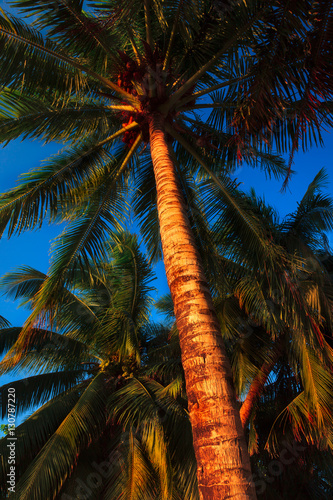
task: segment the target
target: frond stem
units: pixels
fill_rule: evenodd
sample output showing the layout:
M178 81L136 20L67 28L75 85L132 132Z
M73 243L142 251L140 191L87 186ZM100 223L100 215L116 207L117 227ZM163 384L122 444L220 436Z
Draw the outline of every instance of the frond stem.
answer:
M131 26L130 26L125 22L126 29L131 43L135 58L138 64L140 65L142 61L141 60L138 48L137 47Z
M179 20L181 8L182 8L183 0L180 0L178 6L177 11L171 33L166 53L165 58L163 65L163 69L164 71L167 67L169 63L171 54L171 50L172 46Z
M138 127L138 123L134 122L127 126L122 128L112 135L100 142L96 145L83 154L81 157L82 158L90 154L97 149L111 141L117 137L123 134L128 130L134 129ZM18 197L6 204L0 207L0 212L12 204L16 202L20 199L22 200L35 191L37 187L34 187L26 193ZM73 160L67 164L44 182L45 184L49 182L54 178L58 176L67 169L78 160Z
M195 109L200 109L219 108L231 108L236 106L232 104L220 103L211 103L209 104L199 104L192 106L186 107L185 110L187 111ZM182 111L181 108L180 111Z
M228 200L235 208L239 213L239 208L233 199L229 194L221 182L215 174L211 170L195 150L186 140L182 135L177 133L171 125L170 126L166 121L165 126L166 131L186 149L201 166L205 170L209 176L219 187L225 196ZM242 211L240 214L241 216L247 224L256 235L256 236L260 241L263 246L266 246L266 242L258 234L258 228L254 227L250 220L246 216Z
M181 106L194 99L198 99L198 98L225 87L227 87L236 83L243 81L248 78L249 78L250 74L248 74L241 77L232 79L219 84L217 84L208 88L204 89L189 96L180 101L179 106Z
M104 50L110 57L113 61L117 61L114 55L110 50L108 46L98 37L97 33L92 30L89 30L90 34L95 40ZM84 28L86 28L86 26L83 20L82 19L75 10L71 8L71 7L66 0L61 0L61 2L69 11Z
M22 36L12 32L0 27L0 34L2 34L6 37L10 39L14 38L20 42L26 45L33 47L37 50L44 53L48 54L55 59L65 62L75 68L83 72L97 80L107 87L111 88L113 90L118 94L119 94L127 101L133 104L137 109L139 106L139 101L130 94L125 91L120 87L108 79L98 74L89 68L83 65L69 57L54 51Z
M152 50L153 48L153 42L151 28L150 6L150 0L144 0L145 23L146 29L146 40Z
M188 79L186 83L179 88L170 98L164 105L162 105L160 110L163 114L167 114L187 91L196 84L201 77L216 63L223 53L230 49L240 36L246 32L258 19L263 11L261 8L255 16L251 19L225 43L221 49L205 64L193 75Z

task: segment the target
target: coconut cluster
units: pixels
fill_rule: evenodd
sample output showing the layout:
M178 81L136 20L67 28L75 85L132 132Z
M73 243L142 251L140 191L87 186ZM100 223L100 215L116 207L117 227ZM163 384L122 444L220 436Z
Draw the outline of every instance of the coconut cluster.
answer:
M145 56L138 62L134 60L124 52L119 52L122 63L119 67L117 78L117 85L129 94L137 98L140 103L140 110L126 111L121 111L121 117L123 128L134 122L138 123L142 134L142 139L146 144L149 140L149 128L148 124L149 116L162 103L167 99L167 88L171 81L179 81L174 90L183 85L187 81L176 78L172 73L172 70L166 71L163 68L163 63L164 57L157 48L153 53L148 44L145 44ZM133 145L139 133L138 128L125 131L122 140L129 148ZM185 101L183 110L195 104L195 97L192 98L195 86L193 86L184 93L183 100L190 98L189 103ZM171 122L177 114L174 110L165 118Z
M129 57L125 52L119 53L123 63L117 76L117 85L128 93L136 97L138 96L138 92L135 87L141 86L144 82L146 71L146 66L140 65L135 61ZM123 128L134 122L136 122L141 125L141 130L144 142L148 142L149 134L148 129L148 125L144 111L141 103L141 110L131 112L125 111L121 112L122 122ZM124 132L122 140L128 147L131 147L135 141L139 133L137 129Z

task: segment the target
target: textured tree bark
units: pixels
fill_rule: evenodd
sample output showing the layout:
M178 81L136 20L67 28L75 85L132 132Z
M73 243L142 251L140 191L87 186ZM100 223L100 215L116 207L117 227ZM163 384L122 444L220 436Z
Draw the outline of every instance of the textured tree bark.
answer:
M240 416L243 428L244 430L247 425L253 408L255 403L262 393L263 389L265 385L269 375L275 363L271 367L271 363L264 363L261 368L259 372L253 380L249 390L240 410Z
M272 357L270 361L264 363L258 373L253 380L249 390L240 410L240 416L243 428L244 430L248 423L253 407L259 397L262 395L264 387L266 383L270 373L278 360L281 354L282 348L281 338L277 343Z
M161 237L167 278L174 304L177 326L179 331L183 365L185 374L189 412L192 426L194 447L197 463L197 473L201 499L208 500L237 499L237 500L256 499L255 491L251 481L251 473L249 457L234 393L230 364L225 352L218 322L213 306L209 290L187 216L183 197L165 137L163 117L156 114L150 120L150 144L157 189L157 202Z

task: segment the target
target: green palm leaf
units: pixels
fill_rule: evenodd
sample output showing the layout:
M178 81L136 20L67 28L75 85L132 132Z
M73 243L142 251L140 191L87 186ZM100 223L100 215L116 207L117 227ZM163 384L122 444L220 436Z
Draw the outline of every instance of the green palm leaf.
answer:
M33 409L34 407L43 405L48 400L76 386L85 378L86 374L84 370L68 371L64 372L48 373L37 375L6 384L1 387L1 389L5 395L9 387L15 389L16 407L16 416ZM1 418L4 419L7 412L7 401L3 398L1 409Z
M59 486L70 473L73 462L78 452L89 444L90 440L99 435L105 423L104 399L102 395L104 384L104 374L100 373L89 385L76 404L55 433L28 468L17 485L16 496L22 500L26 498L35 499L42 497L46 498L54 496L59 490Z
M33 459L66 417L76 404L87 382L82 385L56 397L49 401L36 411L26 420L15 429L15 437L17 437L16 446L16 460L18 477L20 476ZM8 436L0 440L1 458L1 476L0 487L3 492L7 491L6 477L9 470L9 465L5 457L7 457L8 450L7 446L8 442Z

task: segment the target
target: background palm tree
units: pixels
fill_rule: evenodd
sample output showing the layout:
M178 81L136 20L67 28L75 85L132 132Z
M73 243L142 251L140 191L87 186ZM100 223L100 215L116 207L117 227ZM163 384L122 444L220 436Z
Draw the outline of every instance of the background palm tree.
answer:
M325 388L326 392L330 393L329 385L325 368L320 375L321 367L325 366L328 371L333 359L330 343L332 321L331 317L332 305L332 282L319 256L328 249L326 232L333 229L333 200L322 192L328 177L322 169L312 181L294 213L288 215L283 221L279 222L278 214L262 200L257 198L253 191L251 198L252 209L260 213L268 232L277 244L281 245L291 254L305 260L302 267L293 277L292 270L288 269L288 275L284 277L282 286L273 290L269 281L264 285L266 298L275 318L271 323L260 321L257 311L264 306L260 303L251 310L252 317L259 319L261 325L268 325L268 331L274 332L274 340L273 349L262 364L241 410L241 418L245 426L251 416L251 408L260 395L269 376L284 352L295 375L300 378L301 384L308 396L316 385L317 396L311 395L316 402L314 416L323 400L320 396L321 388ZM246 281L236 286L236 293L247 310L250 311L251 290ZM297 408L306 419L314 411L305 406ZM326 423L330 426L329 412L326 408ZM317 416L320 422L320 410ZM300 426L295 424L296 429Z
M1 363L2 372L13 373L23 369L33 372L32 376L12 382L2 388L4 395L8 386L15 389L18 415L34 409L33 413L17 428L16 466L17 482L15 499L69 499L84 495L88 498L114 499L181 498L198 499L195 461L190 423L186 406L184 378L181 366L179 344L169 339L169 328L150 324L147 316L152 300L149 295L153 276L150 267L140 251L135 237L122 233L116 243L110 243L110 259L91 266L83 273L77 269L72 290L64 288L57 304L56 315L48 318L52 329L36 330L33 344L25 351L18 364L11 364L9 360ZM46 276L32 268L23 268L5 275L2 280L2 289L25 304L33 306L36 292L41 289ZM8 350L17 340L22 328L5 328L0 331L1 352ZM7 491L6 479L8 471L7 448L8 441L6 436L0 443L2 460L0 484L3 492ZM6 417L6 398L2 399L2 418Z
M154 0L93 2L89 10L83 10L83 0L40 1L16 0L14 4L24 13L32 13L38 32L21 21L3 14L0 19L2 125L0 135L4 142L21 135L69 142L70 147L39 169L27 175L20 186L1 198L1 228L8 226L9 235L40 224L43 218L72 220L71 229L59 240L60 249L34 309L36 317L71 277L68 270L103 255L102 244L111 226L117 226L123 217L122 187L134 178L145 185L144 194L137 193L142 219L149 218L150 204L157 201L161 239L168 281L175 306L188 394L201 494L206 499L234 495L253 499L255 495L249 481L250 467L231 380L231 373L202 266L192 233L179 180L179 170L190 170L194 175L209 176L224 190L224 186L217 176L226 168L233 168L237 158L251 161L261 154L264 165L272 159L262 151L272 138L281 150L290 148L293 155L301 139L320 140L320 127L331 123L332 71L330 38L332 19L330 2L268 2L253 0L247 2L177 1L163 5ZM270 259L275 250L265 244L258 226L242 212L251 236L247 245L261 247L262 259ZM23 346L31 333L30 327L23 330L19 341ZM208 116L196 116L203 109L212 109ZM203 96L211 98L209 102L197 100Z
M223 212L216 221L212 238L219 245L222 259L234 256L234 267L230 266L229 287L222 281L216 307L223 326L223 333L232 363L235 387L242 402L240 413L243 425L247 430L257 493L260 498L328 498L332 493L331 475L332 457L332 424L333 396L331 378L333 362L332 337L332 277L329 273L330 256L326 233L333 228L333 201L324 192L328 175L321 169L308 187L296 210L280 221L277 212L252 192L248 200L250 210L257 214L266 229L268 239L284 247L288 253L304 261L300 269L286 264L285 268L276 268L276 273L265 262L258 266L254 255L248 253L245 239L228 220L228 214ZM214 281L218 288L218 278Z

